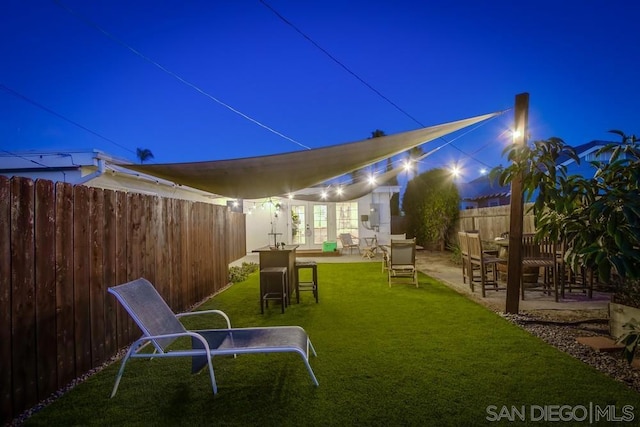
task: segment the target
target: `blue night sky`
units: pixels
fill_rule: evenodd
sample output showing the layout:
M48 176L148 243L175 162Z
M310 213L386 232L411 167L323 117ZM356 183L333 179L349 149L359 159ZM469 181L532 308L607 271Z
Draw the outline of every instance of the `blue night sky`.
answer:
M640 3L631 0L495 1L377 1L207 0L84 1L4 0L0 20L0 151L96 149L135 161L136 147L151 149L156 163L214 160L280 153L365 139L377 128L389 134L511 108L517 93L530 93L529 132L533 140L557 136L574 146L596 139L618 139L606 131L616 128L638 136L640 111ZM424 169L457 162L464 166L466 179L477 177L479 169L507 162L500 156L507 139L504 132L514 121L511 111L469 133L448 136L457 140L424 161ZM219 100L295 141L283 138L229 110L211 98ZM335 62L297 30L305 35L340 62ZM361 82L358 77L400 108L399 109ZM441 140L423 147L426 151L445 142ZM296 27L285 23L269 6Z

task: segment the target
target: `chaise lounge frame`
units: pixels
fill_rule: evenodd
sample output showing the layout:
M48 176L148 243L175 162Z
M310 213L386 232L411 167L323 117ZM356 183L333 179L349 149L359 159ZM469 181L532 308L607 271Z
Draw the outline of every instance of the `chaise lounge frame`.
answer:
M192 373L198 372L207 365L214 396L218 391L212 360L213 356L261 353L294 352L301 356L315 387L319 384L309 363L309 350L316 357L316 352L304 329L298 326L286 326L247 328L232 328L229 317L221 310L209 310L175 314L149 281L142 278L110 288L107 291L115 296L142 331L143 335L131 345L123 359L110 397L115 396L128 359L137 358L192 357ZM228 328L204 330L187 330L180 321L181 317L206 314L218 314L225 319ZM167 348L179 337L191 337L192 348L171 350ZM153 353L139 351L150 343L154 349Z

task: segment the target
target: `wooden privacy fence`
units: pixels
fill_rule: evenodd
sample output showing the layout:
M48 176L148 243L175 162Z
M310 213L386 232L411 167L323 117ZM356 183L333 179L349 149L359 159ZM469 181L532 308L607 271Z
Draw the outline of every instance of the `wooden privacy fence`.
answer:
M0 175L0 369L2 373L0 393L1 422L8 421L76 378L107 361L120 349L139 337L140 332L127 314L107 292L107 288L143 276L153 283L174 311L183 311L227 285L228 263L245 255L245 217L223 206L58 183L16 177L9 179Z
M490 241L504 233L509 231L510 225L510 205L503 205L492 207L460 210L458 223L450 237L450 241L457 242L457 231L478 230L482 240ZM523 232L528 233L535 232L535 226L533 212L528 212L532 204L525 204L524 209L523 228Z

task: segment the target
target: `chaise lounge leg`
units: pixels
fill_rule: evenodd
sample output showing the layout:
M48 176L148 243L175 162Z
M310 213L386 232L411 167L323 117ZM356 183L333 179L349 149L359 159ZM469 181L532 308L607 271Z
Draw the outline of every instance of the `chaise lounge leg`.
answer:
M120 368L116 377L115 383L113 388L112 391L110 398L113 398L117 392L117 390L125 368L125 366L131 355L135 350L137 347L133 344L129 349L124 357Z

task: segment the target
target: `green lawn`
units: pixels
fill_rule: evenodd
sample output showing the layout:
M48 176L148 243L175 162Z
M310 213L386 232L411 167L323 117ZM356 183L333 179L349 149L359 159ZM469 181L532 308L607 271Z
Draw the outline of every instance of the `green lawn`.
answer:
M496 425L486 419L501 413L502 407L524 409L528 421L533 406L561 405L610 407L620 416L624 404L633 406L634 420L620 425L635 425L640 417L640 395L623 385L548 345L483 307L467 299L427 276L420 275L420 288L401 284L389 288L378 263L319 264L320 303L316 305L311 293L304 293L300 304L294 304L282 315L277 304L261 316L258 299L258 274L252 274L247 281L235 285L206 303L201 309L217 308L228 312L233 326L300 325L306 329L318 353L310 362L321 385L314 387L299 356L292 354L265 354L213 359L220 393L213 397L206 369L196 376L190 375L190 361L186 359L133 360L129 362L116 397L109 399L118 364L114 364L79 386L29 420L29 425L219 425L328 426L372 425L389 426L452 425ZM187 326L195 329L221 326L186 318ZM504 425L518 425L510 422L503 416Z

